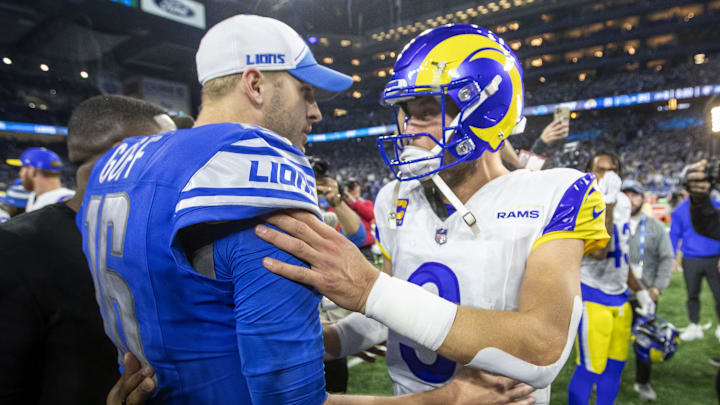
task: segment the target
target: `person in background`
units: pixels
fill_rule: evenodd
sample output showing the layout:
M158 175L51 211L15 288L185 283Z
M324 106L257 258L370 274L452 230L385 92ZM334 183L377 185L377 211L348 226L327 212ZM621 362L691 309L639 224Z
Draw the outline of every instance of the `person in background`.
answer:
M56 153L44 147L34 147L24 151L18 159L7 159L6 163L12 166L21 167L19 176L25 189L31 192L27 205L25 208L26 212L30 212L51 204L68 200L74 195L74 191L61 186L61 172L63 165L62 161Z
M373 201L362 199L362 191L363 187L359 180L352 179L346 183L344 191L344 199L347 204L360 218L365 234L365 240L362 244L358 246L365 256L371 261L375 258L372 252L372 247L375 243L375 239L373 233L372 226L374 222L374 206Z
M588 161L587 170L595 174L598 179L598 188L603 191L607 208L605 226L612 239L604 249L595 251L584 257L581 266L582 295L584 307L583 318L578 328L577 345L577 366L568 388L570 405L588 404L594 385L598 404L615 404L621 382L621 376L627 360L632 326L632 311L629 302L629 290L633 290L645 317L655 312L655 305L648 290L634 275L631 264L625 259L629 248L630 237L631 203L626 195L621 192L622 184L620 177L622 166L619 156L611 151L599 151Z
M672 244L673 253L677 254L678 243L683 256L682 262L683 273L687 291L687 309L690 323L679 336L684 342L702 338L704 334L703 328L700 324L700 302L699 298L701 290L702 279L706 278L715 299L715 312L720 321L720 275L718 271L720 252L720 241L708 238L699 234L694 230L690 210L690 199L686 199L675 207L671 215L670 237ZM720 324L715 331L715 336L720 340ZM720 203L713 199L711 203L716 208L720 207Z
M566 139L569 135L569 123L562 119L555 119L543 129L542 133L533 144L530 151L542 156L550 156L555 148L562 145L562 142L557 142Z
M707 160L702 160L688 166L684 177L685 183L690 196L690 217L693 228L702 236L720 241L720 211L717 207L717 202L712 199L710 194L719 179L710 177L708 171L708 164ZM720 369L716 375L715 389L720 403ZM710 364L720 368L720 358L716 357L709 358ZM720 261L718 264L718 270L720 273Z
M8 188L2 197L0 197L0 223L5 222L11 218L24 213L30 193L22 187L22 182L20 179L16 179L13 183L13 185Z
M360 195L359 182L356 190L352 190L352 196L346 186L343 193L339 193L339 185L336 179L329 174L330 166L327 161L312 158L311 161L317 177L317 187L320 207L324 210L323 217L324 222L334 227L345 236L359 248L368 246L367 251L371 255L370 247L374 242L372 233L358 209L367 215L363 210L364 206L357 199ZM349 375L346 356L341 358L324 360L326 388L329 393L346 393ZM321 320L324 325L333 324L348 316L351 312L339 307L324 296L319 307ZM370 215L373 215L371 202ZM367 245L369 239L371 245ZM351 201L356 201L354 205Z
M73 111L68 126L68 148L70 160L77 166L78 193L75 197L14 218L0 225L0 263L4 264L0 272L0 330L12 333L0 333L0 403L4 405L52 404L97 404L103 401L118 375L117 363L118 355L104 331L93 288L91 273L82 250L82 238L75 222L90 172L97 158L124 138L158 133L173 129L174 125L162 109L144 101L118 96L97 96L84 101Z
M672 246L664 225L659 221L643 212L644 196L644 188L639 182L632 180L625 180L622 185L622 190L628 197L631 203L630 235L628 258L635 275L648 289L650 296L657 305L659 297L664 289L669 285L674 259ZM656 401L657 396L650 383L651 363L645 362L636 357L636 378L634 386L634 390L639 393L642 400ZM638 317L636 310L641 307L633 293L631 295L630 303L633 309L633 323Z

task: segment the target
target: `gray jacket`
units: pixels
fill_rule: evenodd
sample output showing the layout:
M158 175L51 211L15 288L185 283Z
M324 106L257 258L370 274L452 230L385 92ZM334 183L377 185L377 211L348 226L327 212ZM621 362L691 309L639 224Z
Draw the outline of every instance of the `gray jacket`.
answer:
M641 281L648 288L657 288L661 291L668 286L673 268L674 258L671 242L666 228L660 221L646 215L646 227L645 246ZM631 236L629 247L629 259L631 265L640 261L640 225L638 225L635 234Z

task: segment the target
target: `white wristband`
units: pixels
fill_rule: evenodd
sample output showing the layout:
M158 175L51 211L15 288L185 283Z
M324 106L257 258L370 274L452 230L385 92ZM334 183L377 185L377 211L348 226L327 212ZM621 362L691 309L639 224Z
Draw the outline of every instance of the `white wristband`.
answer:
M442 344L450 330L454 321L457 310L457 305L430 292L415 284L389 276L381 272L372 289L367 299L365 315L382 323L395 332L410 339L435 352Z
M353 313L332 325L337 331L340 343L340 350L339 359L368 349L386 340L388 335L388 328L384 325L359 313Z

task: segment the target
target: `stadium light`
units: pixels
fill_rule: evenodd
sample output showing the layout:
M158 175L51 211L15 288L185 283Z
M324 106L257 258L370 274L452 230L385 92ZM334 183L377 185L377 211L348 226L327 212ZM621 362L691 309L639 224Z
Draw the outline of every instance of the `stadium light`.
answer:
M698 54L694 55L694 60L695 64L702 64L706 62L706 55L703 53Z
M332 64L334 61L332 57L325 57L322 59L323 63L328 64Z
M308 43L312 45L317 43L319 41L318 37L314 36L309 36L307 37Z
M352 94L352 97L356 99L358 99L362 97L362 93L358 91L354 91Z
M546 82L546 78L543 76L542 75L539 79L539 80L541 83L545 83Z
M89 76L88 72L84 70L80 71L80 77L84 79L87 79Z
M3 57L2 62L3 60L3 63L7 65L11 65L13 62L11 58L7 57Z
M359 59L352 59L351 62L352 65L355 66L359 66L360 62Z
M360 82L362 80L360 75L356 74L353 74L352 77L353 81L356 82Z
M50 68L47 64L42 63L44 64L40 64L40 69L45 72L47 72L51 69Z
M711 108L711 129L713 133L717 133L720 132L720 105Z

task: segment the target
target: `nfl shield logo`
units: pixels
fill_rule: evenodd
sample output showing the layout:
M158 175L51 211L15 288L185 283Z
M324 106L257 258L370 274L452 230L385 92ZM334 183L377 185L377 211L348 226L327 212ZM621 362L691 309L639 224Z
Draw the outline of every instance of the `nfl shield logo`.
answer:
M447 241L447 234L448 230L443 228L440 228L436 230L435 241L438 245L442 245L446 243Z

